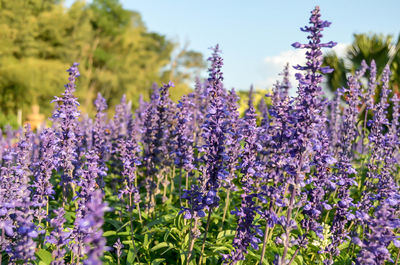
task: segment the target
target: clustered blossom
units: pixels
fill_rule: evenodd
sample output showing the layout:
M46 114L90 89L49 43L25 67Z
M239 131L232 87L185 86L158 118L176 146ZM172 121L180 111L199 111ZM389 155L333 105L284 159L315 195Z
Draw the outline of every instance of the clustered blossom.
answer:
M121 256L122 252L122 250L124 247L124 246L121 242L119 237L113 246L116 250L116 252L118 260L118 264L119 264L119 260Z
M74 63L67 71L69 74L69 83L65 85L65 90L61 97L56 97L52 102L56 102L56 108L53 113L52 120L58 127L56 131L56 137L58 169L62 171L62 185L67 185L72 181L73 177L74 164L77 159L75 155L75 151L77 144L77 138L75 132L80 114L77 108L79 104L76 97L73 94L76 87L76 80L80 75L78 68L79 63Z
M54 146L55 140L55 136L53 130L45 129L40 133L39 138L40 136L39 156L37 160L32 163L32 169L35 180L32 186L34 189L33 200L36 206L40 207L44 207L48 202L50 197L52 197L54 193L53 185L50 181L52 174L53 170L55 170L57 164L54 160L55 150Z
M237 168L237 163L241 150L240 140L241 138L241 129L242 125L240 122L238 107L238 103L239 98L233 88L229 93L226 98L228 111L228 118L227 122L229 125L229 131L226 136L227 140L226 141L227 149L226 153L228 158L227 165L227 170L229 174L227 178L223 184L227 189L231 190L235 190L235 185L232 183L235 178L235 172ZM249 106L252 105L252 101L249 96Z
M28 166L30 159L30 155L32 151L32 144L30 141L32 132L27 125L25 134L19 140L14 150L15 154L15 164L11 167L11 171L7 172L13 174L8 176L10 179L5 181L13 181L11 189L8 191L9 195L5 197L10 200L4 201L2 206L7 209L3 223L4 228L9 240L5 238L6 242L5 250L8 254L11 262L23 261L30 262L36 259L35 255L35 251L37 244L35 240L39 235L39 228L35 223L35 207L32 202L31 197L31 192L29 188L29 176L31 173Z
M113 118L108 127L109 127L112 140L111 152L114 156L119 154L118 144L120 139L124 139L129 138L132 136L134 126L133 123L133 116L131 112L131 103L127 101L126 97L124 94L121 99L119 104L115 108L115 113Z
M140 196L139 191L136 185L136 174L137 166L141 164L141 163L137 155L140 149L136 142L134 138L129 139L120 141L120 146L119 146L122 164L123 167L122 174L125 177L123 189L120 190L120 197L124 196L128 196L130 204L135 203L136 204L140 202Z
M86 233L86 235L83 240L86 246L85 251L87 258L84 262L85 265L99 265L103 264L100 258L103 256L103 252L107 250L106 244L106 240L103 236L103 232L102 227L104 223L104 213L109 210L106 203L103 202L103 195L100 189L93 192L90 200L86 202L86 207L87 211L84 217L80 220L78 225L80 229Z
M358 109L360 104L361 90L360 76L364 74L367 66L363 64L363 67L357 71L356 75L348 77L347 87L342 89L338 93L338 97L345 95L347 105L344 110L339 128L337 143L335 150L337 158L337 162L335 166L335 172L328 182L328 186L337 190L337 196L339 200L335 209L335 213L332 224L332 243L324 250L328 252L333 256L338 256L340 253L338 247L348 235L346 228L346 224L353 219L353 214L350 209L354 204L349 191L351 187L357 185L353 176L357 173L350 162L352 158L352 147L355 142L357 134ZM330 259L329 263L333 263Z
M67 252L66 247L70 241L70 232L63 229L65 229L64 225L66 221L64 215L65 217L65 212L64 208L59 208L54 211L55 217L50 220L50 225L53 229L48 237L46 237L46 242L54 245L55 247L52 253L53 260L50 265L61 265L65 264L64 256Z
M169 96L169 89L175 85L171 82L164 84L160 89L153 85L153 92L151 96L151 100L147 107L144 117L143 127L143 135L142 139L143 145L143 149L142 164L146 173L145 186L147 193L146 197L147 207L150 210L153 206L154 197L158 192L156 179L160 180L160 167L169 164L172 143L171 145L169 141L171 136L171 127L172 119L174 116L174 110L172 102Z
M369 160L367 178L364 184L368 189L363 192L361 202L355 216L358 222L368 228L364 233L364 235L354 236L353 241L362 248L358 256L357 262L361 264L365 263L382 264L386 261L393 261L387 248L391 242L398 246L399 242L394 233L396 229L400 228L400 220L398 217L398 207L400 203L399 187L393 176L396 171L391 165L395 162L395 153L398 149L399 142L397 136L398 116L398 112L393 115L397 120L393 119L391 125L387 118L387 114L389 89L389 83L390 71L387 65L382 73L382 87L380 100L374 108L374 114L373 119L369 121L371 127L371 131L369 136L370 146L372 153ZM397 96L394 100L394 109L398 111ZM368 212L372 209L373 215L369 217ZM388 128L388 133L384 133L385 128Z
M107 167L106 165L107 155L111 149L108 145L106 130L107 126L107 117L104 112L107 108L107 104L105 100L99 92L94 103L96 107L97 111L95 119L95 123L93 127L93 147L96 153L99 158L99 173L100 179L97 181L102 188L104 186L103 179L107 174Z
M309 190L300 191L300 187L313 183L313 179L310 175L306 180L306 174L310 172L314 165L318 173L322 166L329 167L333 160L329 153L322 153L326 136L325 118L323 114L326 102L323 97L321 84L323 80L323 74L334 71L328 67L322 67L322 53L321 48L332 48L337 44L333 42L322 43L321 40L323 28L329 27L330 23L321 19L318 5L311 13L310 22L311 26L306 26L300 30L310 33L308 37L309 42L305 44L295 43L291 45L296 48L307 49L306 56L307 61L305 66L294 66L295 69L305 71L305 74L297 73L296 78L299 83L297 92L297 96L294 100L292 109L283 121L284 131L288 141L287 148L284 152L288 154L283 159L284 163L283 167L287 177L284 181L289 184L288 189L290 196L289 200L283 205L287 207L286 216L278 219L278 223L284 228L284 233L278 242L282 242L284 249L283 253L279 260L281 263L285 263L288 250L293 246L293 242L297 242L298 247L305 247L308 243L306 238L308 231L315 230L318 235L319 226L315 220L319 218L319 205L323 203L322 198L315 196L317 191L313 189ZM296 220L293 220L293 209L304 206L304 213L308 215L307 219L303 220L302 225L306 232L295 240L291 240L291 231L297 228ZM311 201L306 205L308 196ZM284 87L283 91L287 91ZM279 198L279 202L283 197Z
M226 165L228 159L225 147L227 139L228 127L227 116L228 112L227 107L224 101L224 92L222 69L223 61L220 55L219 45L212 49L214 50L212 56L208 59L211 63L211 67L209 69L209 74L207 90L209 98L208 112L202 126L202 136L204 143L200 148L203 155L202 159L204 163L204 169L202 177L202 188L204 191L204 203L211 209L219 205L219 200L218 191L221 185L221 182L226 180L229 175Z
M247 254L247 248L251 245L254 249L258 250L258 245L261 241L257 236L262 236L263 234L259 226L254 224L254 221L256 214L260 214L260 206L256 206L255 198L262 198L257 192L256 183L261 174L262 168L257 158L257 153L261 150L261 146L258 142L258 130L256 122L256 116L252 101L249 101L249 107L243 120L243 126L241 130L241 137L244 141L244 147L240 157L241 162L239 166L240 170L243 175L241 182L243 191L240 209L232 212L234 214L238 217L237 224L236 235L233 241L233 245L234 249L229 256L227 255L224 256L225 261L230 264L234 264L239 261L245 259L245 254Z
M194 154L193 145L194 141L193 124L193 116L194 104L189 96L184 96L179 102L177 106L178 111L176 113L175 119L177 122L175 126L174 130L172 130L171 145L175 147L171 150L173 150L174 162L176 166L185 170L190 173L194 166Z

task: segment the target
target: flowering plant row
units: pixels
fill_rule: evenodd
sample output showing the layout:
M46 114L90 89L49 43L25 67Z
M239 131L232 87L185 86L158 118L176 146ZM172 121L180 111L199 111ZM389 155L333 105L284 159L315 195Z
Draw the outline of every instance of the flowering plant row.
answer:
M0 264L281 264L398 264L400 251L399 136L399 98L389 91L390 70L387 66L381 76L377 76L375 62L364 63L356 73L348 76L347 86L339 89L331 101L324 96L321 85L324 75L334 70L322 65L322 48L334 48L335 42L321 42L322 31L331 24L321 19L317 6L311 13L310 24L301 29L309 34L307 43L294 43L293 47L306 50L307 64L293 67L303 72L295 75L298 82L296 97L290 97L289 68L284 68L283 77L268 95L272 105L254 106L251 95L244 116L240 117L237 104L238 98L234 90L227 91L223 84L223 61L218 44L212 50L208 80L197 80L194 91L175 103L169 99L169 90L173 82L154 88L149 102L142 101L134 114L124 96L111 119L106 115L107 103L99 93L94 103L98 114L92 119L81 115L74 94L79 73L77 62L69 70L69 81L63 94L53 100L55 107L52 117L52 127L33 132L28 125L23 132L8 130L0 142ZM381 94L377 103L374 99L376 90ZM387 114L390 106L393 115Z

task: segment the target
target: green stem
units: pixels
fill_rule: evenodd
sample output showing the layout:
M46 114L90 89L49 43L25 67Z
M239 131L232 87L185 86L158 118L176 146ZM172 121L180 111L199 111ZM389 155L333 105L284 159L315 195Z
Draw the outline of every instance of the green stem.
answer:
M193 230L192 231L193 221L193 217L191 220L190 227L189 242L188 257L187 255L186 265L190 265L189 264L191 260L193 255L192 254L195 241L194 235L193 232L197 227L197 219L195 219L194 226Z
M189 188L189 172L186 172L186 180L185 187L187 191Z
M362 142L361 149L361 154L365 153L364 152L364 139L366 128L367 119L368 113L368 109L367 107L365 108L364 123L362 131L361 142Z
M292 188L292 190L289 204L286 219L286 224L287 224L285 236L286 234L286 236L284 244L284 250L283 254L281 258L281 264L285 264L285 260L288 250L289 246L290 234L291 230L290 225L289 226L291 220L294 203L295 198L296 194L296 188L295 186L291 184Z
M170 189L171 187L170 194L170 199L172 203L174 188L175 188L174 186L175 170L175 166L173 166L171 177L171 184Z
M46 196L46 216L50 215L49 214L49 198L50 197ZM50 226L49 225L47 219L46 222L46 227Z
M129 212L130 218L131 235L131 238L133 246L135 252L135 256L137 260L138 264L140 264L139 258L138 256L138 252L136 248L135 241L134 243L133 227L132 210L132 195L130 192L129 197L129 206L130 214Z
M178 184L179 200L179 204L180 208L182 205L182 201L181 194L182 186L181 188L182 184L182 169L180 166L179 173Z
M299 251L299 248L297 248L291 259L287 265L289 265L293 262Z
M141 203L137 203L137 207L139 218L141 224L143 224L141 213L140 204ZM136 189L138 185L137 184L137 173L135 170L135 184L134 182Z
M221 228L222 230L223 226L226 216L226 214L229 208L230 198L230 189L228 189L227 196L225 202L225 206L223 215L222 219Z
M262 265L263 264L266 248L266 247L268 240L269 229L270 229L267 223L266 222L266 226L264 234L263 244L261 254L260 261L259 265Z
M185 187L187 191L189 188L189 172L186 172L186 180ZM188 207L188 202L186 199L186 207Z
M400 254L400 248L399 248L396 259L395 264L396 265L397 265L399 260Z
M138 212L140 224L141 222L143 224L142 216L141 215L141 211L139 203L137 203L137 210Z
M207 221L205 233L203 239L201 251L200 256L199 265L202 265L204 248L205 248L205 244L209 228L210 221L211 215L213 208L210 208L209 213L208 211L208 216Z

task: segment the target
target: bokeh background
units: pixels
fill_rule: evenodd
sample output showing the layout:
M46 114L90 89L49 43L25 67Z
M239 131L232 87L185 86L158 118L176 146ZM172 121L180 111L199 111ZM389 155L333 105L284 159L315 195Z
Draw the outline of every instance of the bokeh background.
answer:
M388 62L393 73L391 81L394 92L398 93L400 78L400 25L398 16L400 1L279 1L216 1L150 0L146 1L118 0L67 1L51 0L0 0L0 128L10 125L15 128L26 122L41 123L49 117L54 105L49 103L55 95L60 95L67 80L66 69L74 62L79 62L81 75L76 93L81 103L81 111L93 116L93 101L98 91L106 98L111 111L124 93L132 103L132 108L137 107L139 96L148 99L154 84L166 83L171 79L175 84L170 96L175 100L192 89L196 77L205 78L209 48L218 42L223 50L225 85L228 89L233 87L239 90L243 104L247 101L247 91L252 84L256 91L255 99L258 103L272 86L286 63L293 65L304 63L304 53L291 47L291 43L305 40L305 35L298 28L307 24L310 10L316 5L320 5L323 18L333 23L324 35L326 41L332 40L338 43L337 47L325 55L325 62L336 69L324 85L328 95L346 82L345 72L354 72L364 59L368 62L375 58L379 73ZM296 85L293 78L291 94L295 94Z

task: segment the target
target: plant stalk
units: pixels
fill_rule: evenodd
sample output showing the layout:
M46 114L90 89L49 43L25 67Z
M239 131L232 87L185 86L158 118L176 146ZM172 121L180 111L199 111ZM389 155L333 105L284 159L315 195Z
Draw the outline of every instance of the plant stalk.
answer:
M266 226L264 234L263 244L261 254L260 261L259 265L262 265L263 263L266 249L267 241L268 243L269 227L267 223Z
M195 219L194 226L193 230L192 230L193 224L193 217L191 220L190 227L189 242L188 257L187 255L186 265L188 265L189 264L191 260L193 255L192 254L195 241L195 239L192 231L194 230L197 228L197 223L198 219Z
M202 265L204 248L205 248L205 244L209 228L210 220L213 208L210 208L208 215L206 227L205 233L203 239L201 251L200 256L199 265Z
M291 259L287 265L289 265L293 262L299 251L299 248L297 248Z
M132 195L130 192L129 197L129 206L130 214L129 212L130 220L131 236L131 238L133 246L135 253L135 254L138 264L140 264L139 257L138 258L138 253L134 240L133 231L133 227L132 210Z
M399 248L396 259L395 264L396 265L397 265L399 260L400 254L400 248Z
M293 208L296 192L296 188L295 186L291 184L292 188L292 190L289 204L286 219L286 224L289 226L285 228L286 232L286 236L284 244L284 250L283 254L281 258L281 264L285 264L285 260L288 250L289 246L290 234L291 230L290 228L290 224Z
M227 196L225 202L225 206L223 215L222 219L221 228L223 228L223 226L226 216L226 214L229 208L230 193L230 189L228 189Z

